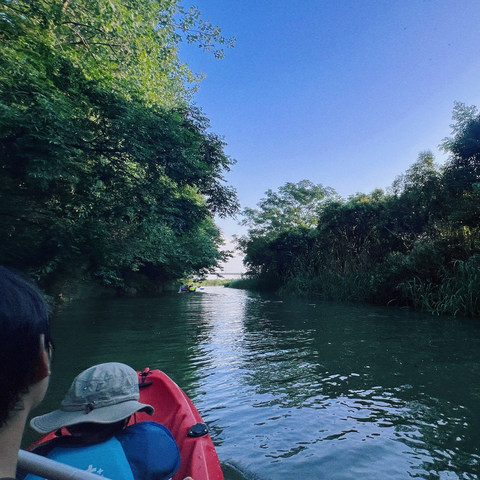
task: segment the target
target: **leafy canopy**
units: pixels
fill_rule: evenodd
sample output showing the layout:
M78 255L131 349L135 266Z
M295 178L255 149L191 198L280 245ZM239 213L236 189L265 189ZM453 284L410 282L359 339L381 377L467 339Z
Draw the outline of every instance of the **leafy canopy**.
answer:
M259 209L244 208L243 213L244 219L242 224L250 227L249 234L253 236L259 236L277 233L296 227L314 228L317 224L320 213L327 200L337 196L334 190L328 187L324 187L320 184L315 184L308 180L303 180L297 183L288 182L279 188L277 192L270 189L265 192L265 196L258 204Z
M64 272L77 270L121 287L131 272L142 272L156 279L174 278L196 271L213 267L222 256L218 250L221 240L213 221L213 215L232 215L239 207L234 189L225 184L223 175L234 162L224 154L224 141L209 131L209 123L200 110L190 105L188 83L193 77L177 56L177 47L182 35L199 26L200 30L186 41L207 42L213 48L225 41L219 30L202 21L194 9L185 13L176 1L164 0L141 2L130 0L55 1L51 0L0 0L0 183L0 231L3 240L0 247L0 262L25 269L48 284Z

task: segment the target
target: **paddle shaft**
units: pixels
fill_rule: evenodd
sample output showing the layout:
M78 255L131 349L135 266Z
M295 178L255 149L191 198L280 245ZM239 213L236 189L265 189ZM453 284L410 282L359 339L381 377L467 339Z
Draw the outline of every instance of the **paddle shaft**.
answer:
M103 480L109 480L104 477L90 472L78 469L73 467L24 450L20 450L18 457L18 465L23 469L29 472L51 480L99 480L100 477Z

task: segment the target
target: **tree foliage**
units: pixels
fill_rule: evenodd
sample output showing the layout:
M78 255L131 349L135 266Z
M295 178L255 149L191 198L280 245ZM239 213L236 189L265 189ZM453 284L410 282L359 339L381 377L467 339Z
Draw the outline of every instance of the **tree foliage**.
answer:
M178 0L152 0L145 2L134 0L1 0L0 33L3 46L8 45L23 61L44 63L47 51L49 57L68 58L76 68L80 68L88 79L122 94L128 98L139 97L150 103L160 103L164 106L171 106L190 99L188 84L200 79L178 58L178 44L183 40L196 44L220 58L224 55L224 47L234 46L234 38L224 38L220 28L202 19L198 8L184 9Z
M388 192L377 190L369 194L357 194L346 199L330 196L325 197L318 208L306 209L316 214L302 226L278 199L283 195L269 191L260 204L260 209L245 212L252 227L240 243L246 254L246 262L252 273L268 279L284 289L301 293L314 293L324 298L402 304L438 313L480 315L479 271L480 244L480 116L476 108L456 103L453 116L452 137L445 139L443 145L450 157L442 167L437 166L431 152L423 152L404 174L396 178Z
M291 228L302 227L310 228L316 226L319 215L327 199L335 197L334 189L324 187L320 184L317 185L308 180L303 180L297 183L289 182L279 188L277 192L270 189L265 192L265 196L258 204L258 209L244 208L243 213L244 219L242 223L249 226L251 235L262 235L282 232Z
M130 272L140 271L159 281L213 267L222 256L218 250L221 240L212 216L233 214L239 208L234 189L225 184L223 176L234 161L224 154L224 140L209 131L209 123L200 110L190 105L188 81L194 78L176 54L181 34L201 22L203 30L195 37L197 41L225 42L219 31L200 19L196 11L184 12L174 0L143 2L129 0L55 1L51 0L25 1L2 0L0 4L0 173L0 229L3 241L0 250L0 262L25 269L48 285L59 275L75 268L115 285L123 285Z
M456 103L453 117L456 122L452 127L453 136L444 140L443 147L450 157L445 170L445 188L450 203L451 217L456 222L457 226L465 225L469 227L477 227L480 214L480 114L476 107L468 107L463 104Z
M265 274L269 272L275 276L281 276L286 270L287 266L298 252L298 245L304 245L306 240L305 233L316 226L320 212L328 201L337 197L333 189L324 187L320 184L315 184L307 180L303 180L297 183L289 182L282 186L277 191L269 190L265 193L265 197L258 203L258 209L245 208L242 213L244 218L242 223L249 226L248 235L239 239L240 248L246 253L245 262L252 272ZM290 244L290 248L285 246Z

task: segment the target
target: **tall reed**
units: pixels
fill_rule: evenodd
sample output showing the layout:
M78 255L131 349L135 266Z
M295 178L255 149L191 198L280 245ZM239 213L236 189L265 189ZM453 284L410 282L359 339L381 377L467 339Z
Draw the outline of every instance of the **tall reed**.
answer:
M465 261L457 260L453 262L451 271L445 270L438 284L434 284L429 280L414 278L399 285L402 295L412 303L415 309L431 312L438 315L445 314L467 316L480 316L480 255L474 255Z

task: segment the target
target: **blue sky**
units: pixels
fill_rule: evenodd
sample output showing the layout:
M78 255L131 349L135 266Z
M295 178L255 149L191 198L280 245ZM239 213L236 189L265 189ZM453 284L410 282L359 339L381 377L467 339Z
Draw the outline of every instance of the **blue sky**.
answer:
M267 189L306 179L331 187L344 197L360 192L368 193L377 188L386 188L415 161L420 152L431 149L440 163L446 157L437 149L442 139L450 134L451 115L455 100L480 107L480 0L194 0L190 3L199 7L203 17L220 26L225 36L236 36L236 46L228 51L225 59L217 60L197 47L182 47L181 56L193 71L207 74L194 100L211 121L212 131L224 137L227 144L226 153L238 161L226 178L237 190L242 207L254 207ZM218 222L226 236L243 232L235 220Z

